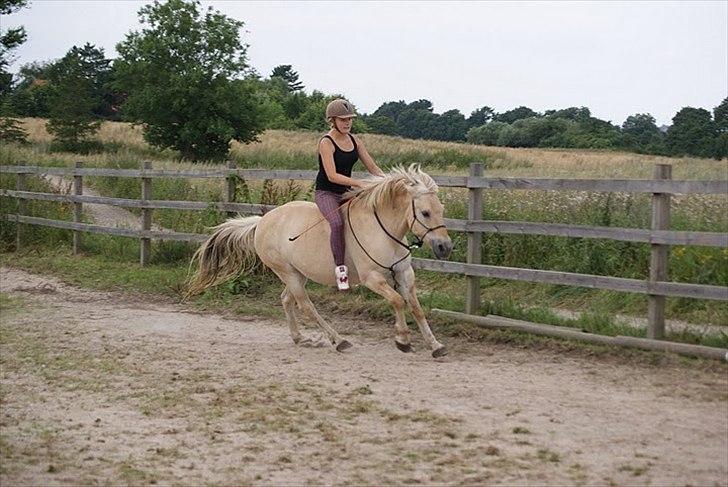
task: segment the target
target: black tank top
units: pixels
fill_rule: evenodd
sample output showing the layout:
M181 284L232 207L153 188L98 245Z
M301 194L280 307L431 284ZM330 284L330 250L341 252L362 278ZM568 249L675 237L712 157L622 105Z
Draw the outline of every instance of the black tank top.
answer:
M353 166L358 159L358 152L356 143L352 135L348 134L352 142L354 147L352 151L343 151L329 135L325 135L324 138L328 138L333 144L335 149L333 156L337 173L350 177L351 175ZM341 194L349 190L350 187L332 183L328 178L324 170L320 151L318 155L319 169L316 179L316 184L315 188L318 190L323 190Z

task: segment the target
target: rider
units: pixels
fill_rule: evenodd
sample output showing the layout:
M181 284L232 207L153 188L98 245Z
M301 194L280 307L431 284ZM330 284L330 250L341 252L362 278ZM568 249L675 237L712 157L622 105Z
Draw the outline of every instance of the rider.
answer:
M356 116L353 105L344 99L335 99L327 105L325 116L331 128L320 140L318 146L318 155L319 169L316 179L315 203L329 223L331 228L330 243L335 263L335 273L338 290L344 291L349 289L348 278L348 270L345 264L345 247L343 221L339 208L342 203L342 195L353 186L363 187L362 181L351 178L352 167L359 158L370 173L379 176L384 174L367 151L362 141L351 134L352 120Z

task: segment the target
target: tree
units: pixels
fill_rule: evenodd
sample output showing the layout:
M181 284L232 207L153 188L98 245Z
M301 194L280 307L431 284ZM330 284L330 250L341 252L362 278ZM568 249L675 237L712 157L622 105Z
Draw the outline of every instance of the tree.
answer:
M713 115L715 128L718 133L717 136L715 150L715 159L728 158L728 97L721 102L721 104L714 108Z
M487 145L493 146L497 145L501 132L510 126L503 122L494 121L480 126L471 128L467 133L466 139L469 143Z
M672 118L673 124L668 130L665 139L668 150L674 155L683 155L688 154L703 157L711 157L715 155L716 135L715 125L710 112L702 108L684 107Z
M23 26L0 32L0 98L8 94L12 85L12 75L6 70L14 60L10 53L25 42L28 37ZM11 14L27 5L27 0L0 0L0 15L6 16Z
M538 113L529 108L524 106L520 106L520 107L510 110L501 114L497 114L493 119L496 121L503 122L511 124L518 120L538 116Z
M436 122L438 116L426 108L413 108L409 107L400 113L396 121L398 129L398 133L404 137L416 139L425 138L432 138L433 130L433 126ZM423 107L423 104L418 104L417 107Z
M13 75L6 70L14 60L10 53L25 42L28 37L23 26L0 32L0 115L6 115L9 110L8 97L13 85ZM0 140L25 142L27 134L20 126L20 121L14 118L3 116L0 119ZM0 0L0 16L6 16L26 6L28 0Z
M63 58L49 69L49 77L51 82L50 109L50 118L46 125L48 132L52 134L61 149L77 152L88 152L94 145L87 139L100 128L100 121L94 112L103 99L99 79L102 73L108 72L108 62L103 57L103 50L99 50L87 43L83 48L73 47Z
M558 118L570 120L579 122L583 122L591 118L591 114L589 108L585 107L568 107L570 108L555 110L548 110L543 114L552 118Z
M54 90L61 84L67 84L65 78L70 75L78 76L84 80L84 87L86 94L94 103L91 110L94 117L107 117L112 115L112 105L116 95L110 91L111 71L111 61L105 57L103 48L97 48L91 44L87 43L82 47L73 46L65 56L56 62L48 65L43 74Z
M726 97L718 106L714 108L713 113L713 118L716 130L720 133L728 133L728 97Z
M271 74L271 78L276 77L283 79L287 84L288 89L290 92L294 92L303 90L304 86L299 80L299 76L297 72L293 70L291 65L279 65L273 69Z
M379 134L390 135L397 135L397 127L395 122L390 118L386 116L372 115L365 118L365 121L371 132Z
M121 111L127 119L143 124L145 140L156 147L177 149L183 158L193 160L220 160L228 153L230 140L234 139L244 143L253 141L264 128L263 108L255 90L258 82L253 77L245 78L249 72L246 55L247 47L240 39L239 32L244 23L226 16L209 7L204 15L199 12L199 1L171 0L163 4L157 1L140 9L139 17L144 29L139 32L131 32L116 46L119 56L115 63L117 86L129 95Z
M428 137L436 140L455 141L461 141L465 140L467 129L467 123L463 114L459 110L455 109L444 112L435 119Z
M396 122L397 119L401 112L407 108L407 104L402 100L395 102L386 102L381 105L371 116L380 116L387 117Z
M431 101L425 99L421 99L410 103L407 106L408 108L414 110L425 110L433 113L433 106Z
M648 145L658 143L662 140L663 135L659 128L656 126L655 119L651 114L636 114L628 117L622 125L623 140L626 147L637 150L645 150Z
M541 117L532 117L516 121L512 126L519 131L517 139L519 147L549 147L553 140L558 140L558 137L567 131L569 126L573 121L563 118Z
M8 98L9 111L15 115L30 117L41 117L48 118L50 113L49 102L51 94L51 86L47 76L47 68L53 63L49 62L34 62L22 65L19 70L19 81Z
M297 118L307 109L309 102L308 98L304 92L293 92L284 100L283 107L287 117L293 120Z
M308 100L307 108L293 121L296 127L302 129L311 130L319 132L323 132L329 129L328 122L326 121L325 114L326 107L330 101L336 98L344 98L340 95L325 96L321 91L314 90Z
M488 106L484 106L472 112L470 116L467 120L467 124L468 128L477 127L485 124L491 121L495 113L493 109Z

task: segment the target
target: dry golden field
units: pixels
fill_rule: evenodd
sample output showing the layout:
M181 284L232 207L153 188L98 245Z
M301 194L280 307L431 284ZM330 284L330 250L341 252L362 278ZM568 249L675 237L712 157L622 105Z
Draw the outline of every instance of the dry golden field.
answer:
M399 137L371 134L361 134L361 139L375 159L417 162L417 156L437 154L454 154L472 156L472 161L487 160L488 174L506 177L547 177L641 179L651 177L654 163L667 163L673 165L673 179L728 179L728 160L716 160L686 157L676 158L612 151L565 149L538 149L479 146L461 143L406 139ZM231 143L231 154L235 157L263 160L273 154L290 158L309 160L312 170L316 165L316 143L321 134L303 131L268 130L259 137L260 141L249 144ZM97 136L102 142L118 144L130 150L155 152L143 140L141 127L119 122L104 122ZM31 142L49 143L51 138L45 129L45 119L26 118L22 121ZM167 158L163 152L154 158L156 167L192 167L191 163L174 161L174 154L170 151ZM67 154L53 154L53 160L69 163L76 160L98 160L110 157L106 153L83 156ZM19 154L31 161L39 149L30 146L22 150ZM468 170L453 165L445 172L463 175Z

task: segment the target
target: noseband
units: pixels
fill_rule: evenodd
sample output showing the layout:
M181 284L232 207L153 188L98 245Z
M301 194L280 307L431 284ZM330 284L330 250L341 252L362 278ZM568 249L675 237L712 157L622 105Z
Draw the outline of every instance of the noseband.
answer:
M358 239L351 223L350 214L352 199L349 203L349 211L347 211L347 220L354 239L367 256L376 264L381 267L390 271L392 275L395 285L395 290L397 287L397 282L394 267L409 257L414 249L418 249L423 246L425 238L429 232L442 228L446 228L445 224L434 227L429 227L422 222L417 216L414 202L414 198L411 203L413 218L412 223L409 225L408 232L412 232L417 240L412 245L407 245L391 234L386 228L379 217L375 205L374 208L374 214L377 222L386 235L395 242L407 250L407 254L390 266L386 266L380 263L370 255ZM417 236L412 230L415 222L419 223L426 231L421 237Z

